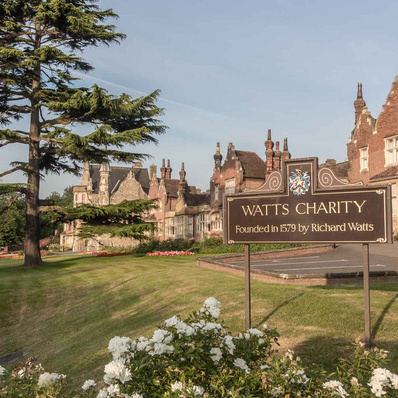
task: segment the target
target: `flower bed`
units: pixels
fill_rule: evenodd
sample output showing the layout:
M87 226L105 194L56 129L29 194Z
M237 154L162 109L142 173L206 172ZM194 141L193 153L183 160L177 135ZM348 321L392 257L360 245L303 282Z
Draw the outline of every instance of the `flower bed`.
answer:
M17 258L24 257L24 255L20 255L15 253L11 253L7 254L0 254L0 258Z
M158 251L154 252L150 252L146 253L146 256L177 256L194 255L194 253L189 251Z
M131 252L110 252L112 253L106 252L102 252L98 254L97 253L97 257L113 256L130 255L133 253Z
M262 330L252 328L233 337L219 321L221 303L213 298L208 298L200 309L184 320L177 316L166 319L160 329L155 330L151 338L141 337L135 340L125 337L115 337L110 340L108 348L113 360L105 366L103 381L85 380L80 392L64 392L66 376L62 374L44 372L43 368L32 359L22 365L14 367L12 373L0 366L0 396L11 397L48 397L147 398L165 397L176 398L239 398L243 397L298 398L327 398L338 397L343 398L398 397L398 375L380 367L388 354L380 349L365 350L362 344L357 344L352 360L342 360L336 371L329 378L320 368L306 369L290 349L283 356L277 355L274 346L278 341L278 333L264 324Z

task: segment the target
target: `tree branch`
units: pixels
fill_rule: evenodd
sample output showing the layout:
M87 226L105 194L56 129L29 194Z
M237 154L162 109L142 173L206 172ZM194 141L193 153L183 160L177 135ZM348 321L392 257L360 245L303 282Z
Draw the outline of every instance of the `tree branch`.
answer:
M1 178L16 171L20 171L24 169L20 166L16 166L18 167L14 167L14 168L9 170L2 173L0 173L0 178Z

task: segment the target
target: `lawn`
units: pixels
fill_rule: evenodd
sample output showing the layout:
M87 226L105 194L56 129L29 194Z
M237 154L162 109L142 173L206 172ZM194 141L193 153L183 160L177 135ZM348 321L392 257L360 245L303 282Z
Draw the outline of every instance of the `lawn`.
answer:
M149 336L161 321L177 313L183 316L199 308L206 297L213 296L222 301L222 320L234 333L244 328L244 282L243 277L226 272L197 267L195 257L106 257L80 256L58 257L47 257L44 266L33 269L21 269L19 259L0 259L0 357L18 351L24 351L25 357L33 356L39 359L47 370L65 373L78 385L88 378L101 379L103 367L109 358L106 349L109 339L116 335L136 338L142 335ZM253 304L253 326L266 322L270 327L277 328L281 335L281 351L291 347L301 356L306 364L316 363L329 370L333 369L338 357L346 354L354 340L363 336L363 293L361 285L324 286L320 287L270 284L259 281L252 281ZM398 283L373 283L371 295L373 337L376 344L390 351L392 360L388 367L393 371L398 372Z

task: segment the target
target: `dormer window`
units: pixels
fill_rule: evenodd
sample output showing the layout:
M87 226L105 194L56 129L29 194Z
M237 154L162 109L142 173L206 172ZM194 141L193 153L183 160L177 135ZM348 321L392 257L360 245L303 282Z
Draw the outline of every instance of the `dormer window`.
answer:
M368 171L368 147L363 147L365 148L360 148L360 171Z
M393 137L385 139L385 163L386 165L390 165L398 163L398 137Z

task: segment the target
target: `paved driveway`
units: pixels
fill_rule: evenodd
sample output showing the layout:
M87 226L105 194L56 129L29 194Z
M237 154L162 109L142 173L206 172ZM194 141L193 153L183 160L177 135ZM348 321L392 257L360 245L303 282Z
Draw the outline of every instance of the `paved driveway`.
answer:
M362 271L362 245L346 244L348 245L338 245L336 249L327 253L310 255L285 257L276 259L256 260L251 260L251 268L287 274L327 274L356 273ZM398 241L393 244L370 244L370 271L379 273L390 272L394 272L398 274ZM231 263L237 265L243 265L241 260Z

